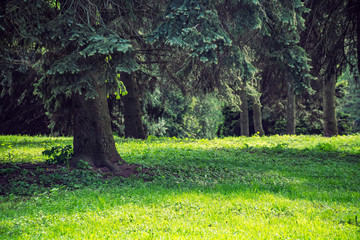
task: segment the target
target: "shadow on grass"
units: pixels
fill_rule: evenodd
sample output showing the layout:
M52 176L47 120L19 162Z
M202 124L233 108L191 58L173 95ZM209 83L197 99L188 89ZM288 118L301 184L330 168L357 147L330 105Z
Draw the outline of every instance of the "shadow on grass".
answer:
M244 216L249 219L259 217L264 213L274 214L264 220L271 220L287 214L287 207L292 215L287 219L291 222L296 218L299 210L311 224L317 224L319 219L326 219L326 226L333 221L335 225L347 223L358 226L357 218L360 206L360 158L357 148L343 150L333 145L320 143L303 149L292 148L286 144L267 143L267 146L249 146L244 140L234 140L237 145L211 144L207 146L192 145L193 140L173 140L168 144L161 144L166 140L152 139L134 146L136 150L121 155L131 163L142 164L137 175L126 178L102 175L96 171L90 171L83 169L69 169L29 163L25 165L16 164L0 165L0 178L5 179L0 185L11 185L0 199L0 218L5 224L0 225L0 233L13 239L38 229L55 230L50 227L64 221L68 225L87 224L89 216L93 216L93 223L104 219L104 224L97 228L106 228L113 220L116 230L124 223L122 219L129 220L129 228L134 229L133 219L153 214L158 215L160 220L177 221L181 214L193 214L198 219L202 214L216 205L211 213L216 217L238 214L247 209ZM43 139L19 139L7 142L13 146L34 147L43 147L43 145L67 145L69 140L57 139L53 140ZM118 143L131 143L139 141L119 139ZM178 146L177 142L187 144ZM132 217L139 210L143 211ZM77 231L84 226L79 225ZM115 216L108 221L109 216ZM29 179L35 180L29 183Z
M350 151L326 150L318 148L299 150L277 145L279 146L272 147L219 148L208 150L184 150L158 149L158 151L171 152L175 157L166 156L161 159L157 159L158 163L152 166L154 182L160 183L170 187L184 186L190 189L225 189L234 191L245 190L253 190L279 194L292 199L300 198L310 200L345 202L360 202L360 179L357 175L360 171L360 156ZM153 162L157 155L143 156L144 159Z
M47 166L35 167L28 167L25 172L18 169L20 165L13 165L17 173L24 175L18 181L18 186L24 189L35 186L20 183L26 182L26 178L38 176L40 180L33 184L39 185L46 183L46 188L33 188L39 193L44 192L51 193L52 189L65 189L72 190L87 188L94 192L105 191L121 196L126 191L131 192L131 200L136 196L140 199L151 199L153 194L167 194L186 191L217 192L221 194L231 194L243 192L250 193L255 197L259 193L270 194L276 194L291 199L302 199L314 201L349 202L356 203L360 202L360 179L357 175L360 171L360 157L352 152L321 149L317 147L303 150L293 149L283 145L279 145L272 147L251 147L235 148L223 147L205 150L177 149L169 147L165 148L158 148L153 154L144 154L140 157L145 161L154 163L144 166L138 175L127 179L114 177L110 178L104 178L99 175L88 175L84 172L79 171L74 174L70 174L63 170L51 173L47 170L40 170ZM1 177L6 179L9 173L14 174L9 166L0 170ZM15 186L16 191L10 189L5 195L25 195ZM157 151L166 152L160 158ZM12 185L11 181L6 183ZM43 140L37 143L42 144Z

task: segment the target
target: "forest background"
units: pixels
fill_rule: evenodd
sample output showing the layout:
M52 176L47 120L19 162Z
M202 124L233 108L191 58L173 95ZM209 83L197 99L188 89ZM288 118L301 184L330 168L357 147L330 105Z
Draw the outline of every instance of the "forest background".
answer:
M289 134L322 134L327 136L360 132L360 100L358 59L359 55L359 3L355 1L254 1L247 1L132 1L100 1L82 1L72 4L67 1L34 1L33 6L26 5L26 1L12 1L1 3L1 69L0 134L48 134L69 136L73 134L74 119L70 93L83 92L92 96L91 89L86 90L84 77L77 86L68 79L61 82L65 75L81 76L88 69L81 64L98 55L110 59L116 52L113 45L106 45L107 40L127 49L118 51L130 56L121 56L125 62L113 73L115 89L108 88L107 100L110 113L112 130L118 136L137 138L145 138L150 135L201 138L214 138L223 136ZM84 60L76 59L73 49L87 45L75 54L84 56ZM86 36L89 25L97 35ZM94 40L86 42L81 37ZM46 4L46 11L40 10ZM45 20L53 21L49 25Z

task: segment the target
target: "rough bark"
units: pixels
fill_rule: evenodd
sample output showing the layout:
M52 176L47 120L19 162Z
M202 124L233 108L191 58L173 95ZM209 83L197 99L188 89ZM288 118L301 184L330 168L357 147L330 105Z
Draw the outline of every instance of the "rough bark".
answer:
M288 81L287 84L287 97L286 116L286 128L287 134L295 134L296 124L296 109L295 96L293 83L290 81Z
M118 153L116 149L115 143L112 132L110 120L110 116L107 103L107 98L106 85L104 84L100 85L95 83L95 88L98 95L95 99L86 99L84 95L77 94L73 96L73 103L74 125L73 129L74 133L74 141L73 139L74 153L73 157L69 163L75 167L80 160L88 162L95 167L107 167L113 172L121 174L121 169L119 164L124 162ZM93 76L94 79L102 76Z
M248 110L247 93L244 85L240 91L239 91L241 102L240 109L241 107L240 120L241 136L249 136L249 115Z
M125 137L127 138L146 139L146 134L143 126L142 117L142 113L141 109L140 98L137 86L137 83L134 74L121 73L121 80L124 84L128 93L128 94L122 97L122 101L124 106L124 117L125 133Z
M338 129L337 125L336 112L335 108L336 104L335 90L336 84L336 76L334 66L329 66L329 71L326 78L325 76L323 79L323 111L324 131L324 135L327 136L334 136L338 135Z

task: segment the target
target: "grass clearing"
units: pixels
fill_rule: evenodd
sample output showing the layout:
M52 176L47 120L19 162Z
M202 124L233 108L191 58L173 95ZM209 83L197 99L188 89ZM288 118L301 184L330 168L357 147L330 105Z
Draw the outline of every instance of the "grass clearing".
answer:
M286 136L225 138L210 140L203 140L150 137L145 141L116 138L117 147L122 157L130 163L135 163L152 170L127 179L119 178L100 178L95 174L90 175L81 171L71 172L64 167L59 177L66 180L57 185L53 184L56 180L49 180L50 175L37 168L37 175L44 175L43 186L33 186L22 189L16 184L4 195L0 196L0 239L211 239L360 239L360 135L326 138L315 136ZM41 152L46 148L59 145L64 146L71 144L71 138L59 138L16 136L0 136L0 163L7 167L0 170L3 176L19 163L36 163L46 161ZM23 179L16 180L20 183L32 173L26 172Z

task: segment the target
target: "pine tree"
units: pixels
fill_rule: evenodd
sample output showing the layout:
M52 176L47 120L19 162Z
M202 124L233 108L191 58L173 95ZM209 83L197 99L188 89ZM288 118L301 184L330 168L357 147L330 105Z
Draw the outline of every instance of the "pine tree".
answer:
M132 57L132 46L129 40L122 38L119 32L111 25L120 15L117 9L109 3L101 1L47 1L35 0L28 1L7 2L4 8L4 25L12 31L11 43L21 43L25 49L33 48L42 55L39 61L32 64L42 76L36 84L36 93L42 98L48 111L53 113L67 105L71 108L74 134L74 154L71 164L76 165L79 160L84 160L97 167L107 167L121 175L121 169L118 164L123 161L116 150L110 124L110 118L107 105L107 93L113 91L117 85L116 75L120 72L132 72L138 67Z

